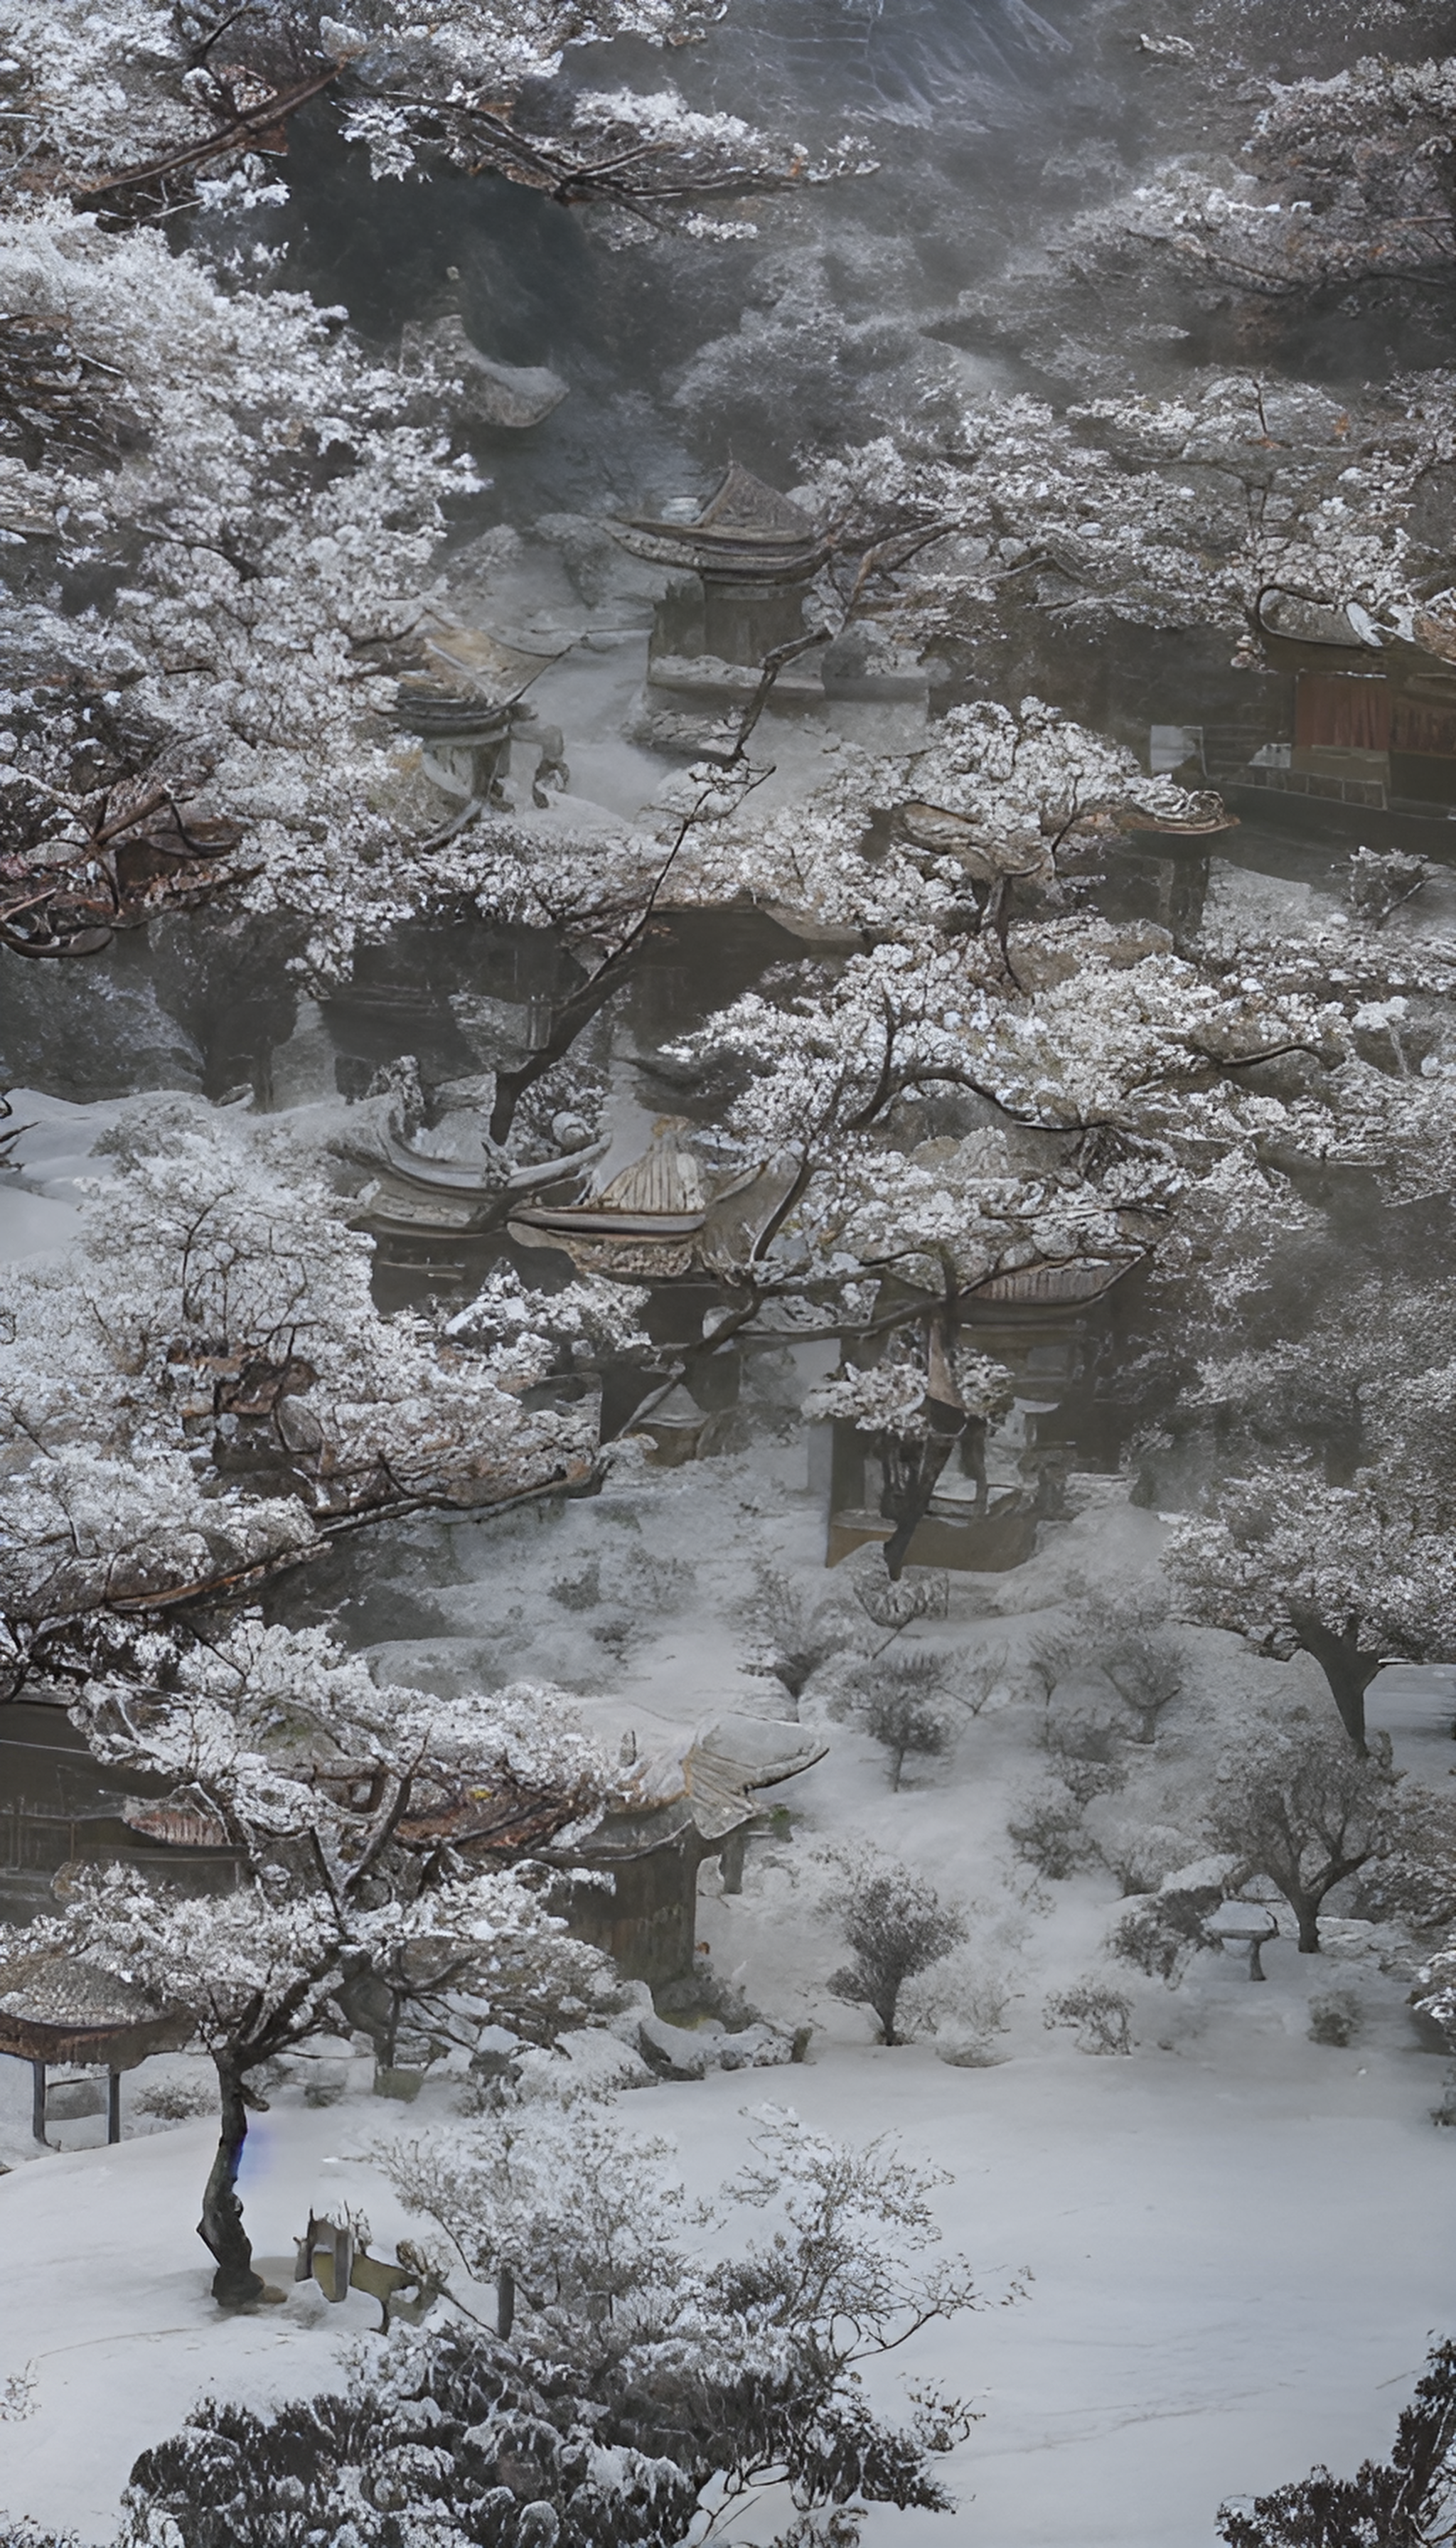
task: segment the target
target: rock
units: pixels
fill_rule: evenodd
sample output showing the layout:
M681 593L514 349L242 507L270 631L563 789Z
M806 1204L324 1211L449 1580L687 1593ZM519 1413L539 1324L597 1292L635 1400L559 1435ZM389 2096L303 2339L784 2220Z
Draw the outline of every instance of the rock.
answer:
M676 2026L663 2018L643 2016L638 2029L638 2045L644 2058L658 2075L681 2080L696 2080L704 2077L709 2066L710 2043L695 2032Z
M329 2304L318 2283L311 2279L295 2286L283 2305L282 2316L293 2323L306 2327L318 2327L328 2316Z
M717 2066L726 2071L745 2067L779 2066L793 2060L793 2040L761 2022L739 2032L721 2037L714 2048Z
M833 640L822 658L821 675L825 696L852 699L923 698L928 690L928 677L913 653L897 644L889 632L870 620L850 622Z
M527 429L543 421L568 396L568 385L546 366L516 367L485 356L470 340L458 314L451 314L425 326L410 321L402 333L402 352L408 362L416 363L431 358L461 378L464 394L462 404L472 415L489 424L513 431Z

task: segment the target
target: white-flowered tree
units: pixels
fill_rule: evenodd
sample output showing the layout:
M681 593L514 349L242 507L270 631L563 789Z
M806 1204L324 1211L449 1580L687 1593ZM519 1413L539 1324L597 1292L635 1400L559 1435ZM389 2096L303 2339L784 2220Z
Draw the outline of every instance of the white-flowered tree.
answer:
M260 2294L236 2185L250 2106L262 2103L258 2074L281 2053L319 2031L350 2029L358 2007L418 2008L460 2041L500 2020L538 2042L610 2001L615 1976L606 1958L573 1941L510 1863L522 1850L591 1826L608 1789L604 1765L555 1693L533 1686L439 1701L416 1689L382 1684L319 1631L288 1631L247 1616L214 1636L112 1632L109 1667L78 1688L71 1711L97 1758L135 1790L136 1827L163 1842L179 1833L229 1853L235 1889L192 1894L133 1865L78 1872L59 1911L25 1931L27 1950L60 1949L133 1983L158 2008L187 2010L218 2070L221 2138L205 2192L199 2232L216 2260L215 2295L225 2307L245 2307Z

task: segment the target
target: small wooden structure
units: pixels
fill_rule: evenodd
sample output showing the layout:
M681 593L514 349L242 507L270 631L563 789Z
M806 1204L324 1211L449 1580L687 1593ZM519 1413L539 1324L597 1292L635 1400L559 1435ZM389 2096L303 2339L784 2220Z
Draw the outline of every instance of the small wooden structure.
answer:
M507 1229L518 1244L562 1249L582 1272L632 1281L678 1281L691 1272L723 1272L744 1264L794 1181L792 1166L761 1164L727 1171L706 1167L691 1145L685 1120L667 1116L656 1123L648 1150L609 1180L596 1195L574 1204L526 1203L512 1210Z
M441 2294L444 2285L419 2249L407 2239L397 2245L397 2263L391 2264L368 2253L367 2226L316 2216L311 2210L306 2235L297 2241L296 2285L314 2279L328 2302L341 2305L352 2288L379 2300L382 2313L380 2333L388 2333L396 2319L417 2325Z
M673 1747L642 1767L619 1802L565 1864L591 1877L611 1876L610 1888L596 1881L576 1884L568 1919L573 1935L611 1954L625 1977L659 1985L682 1979L695 1966L697 1870L706 1859L719 1859L730 1890L740 1878L743 1842L758 1814L757 1795L815 1766L829 1746L810 1729L773 1720L726 1717L696 1734L684 1748Z
M607 526L621 545L638 558L699 576L704 597L699 655L732 664L759 666L769 651L803 636L803 594L831 551L827 538L798 506L734 461L697 516L686 522L639 517L613 519ZM674 654L672 644L653 651Z
M1356 604L1343 610L1314 604L1271 586L1259 595L1253 616L1262 652L1272 666L1296 676L1293 743L1262 752L1243 774L1243 783L1275 797L1313 798L1322 805L1338 804L1368 812L1404 808L1410 814L1444 814L1456 805L1456 628L1416 611L1408 636L1378 625Z
M31 2062L34 2082L33 2127L37 2142L46 2143L47 2070L56 2063L103 2068L108 2072L108 2140L120 2141L120 2076L154 2053L182 2048L196 2030L192 2013L159 2005L138 1988L56 1947L29 1948L22 1945L0 1960L0 2051Z

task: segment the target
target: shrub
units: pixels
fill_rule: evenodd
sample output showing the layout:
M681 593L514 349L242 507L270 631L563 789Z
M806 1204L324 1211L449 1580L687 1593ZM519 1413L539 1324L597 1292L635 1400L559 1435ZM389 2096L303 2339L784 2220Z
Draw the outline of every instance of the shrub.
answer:
M853 1875L838 1899L846 1941L856 1960L831 1976L828 1986L833 1995L850 2004L869 2006L880 2024L882 2042L889 2047L905 2040L895 2031L900 1997L904 1985L967 1939L967 1926L961 1911L943 1902L937 1892L905 1866L883 1860Z
M796 1708L810 1678L825 1662L857 1643L856 1626L837 1599L811 1601L784 1572L765 1563L756 1569L755 1591L745 1606L744 1616L754 1632L763 1659L753 1668L776 1680Z
M1047 2029L1066 2026L1076 2028L1078 2049L1093 2054L1130 2054L1134 2047L1131 2031L1132 2002L1126 1995L1094 1978L1086 1978L1047 1999L1043 2020Z
M1331 1988L1311 1997L1309 2039L1316 2044L1340 2048L1347 2047L1360 2030L1362 2014L1357 1996L1349 1988Z
M1194 1955L1203 1950L1217 1952L1217 1941L1208 1936L1205 1924L1224 1897L1219 1884L1163 1888L1155 1895L1143 1898L1120 1920L1109 1941L1111 1952L1121 1960L1132 1963L1148 1976L1162 1979L1170 1988L1177 1985Z
M1024 1800L1016 1816L1008 1823L1008 1833L1019 1856L1045 1878L1063 1881L1090 1864L1096 1850L1082 1823L1083 1803L1064 1785L1049 1785Z
M932 1654L912 1654L880 1660L856 1677L869 1689L864 1718L867 1731L887 1752L892 1791L898 1791L907 1756L938 1759L950 1752L955 1736L941 1696L946 1674L942 1658Z
M219 2096L216 2079L200 2075L196 2078L182 2077L164 2078L140 2090L134 2100L134 2111L169 2122L179 2122L217 2113Z
M1218 2515L1220 2535L1229 2548L1420 2548L1420 2543L1448 2538L1453 2493L1453 2446L1456 2442L1456 2347L1446 2340L1433 2346L1411 2404L1402 2412L1390 2462L1365 2461L1351 2480L1335 2479L1325 2467L1315 2468L1307 2478L1254 2501L1248 2511L1224 2503Z
M1144 1896L1154 1893L1167 1875L1189 1862L1191 1851L1188 1836L1171 1826L1126 1820L1115 1825L1100 1827L1093 1835L1095 1848L1118 1882L1124 1896Z

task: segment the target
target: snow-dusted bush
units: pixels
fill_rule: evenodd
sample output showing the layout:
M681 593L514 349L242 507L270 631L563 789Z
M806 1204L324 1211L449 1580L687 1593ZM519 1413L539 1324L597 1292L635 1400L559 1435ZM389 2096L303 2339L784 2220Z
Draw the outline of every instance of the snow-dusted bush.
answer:
M1169 1595L1166 1584L1155 1582L1092 1590L1078 1601L1066 1626L1034 1639L1030 1661L1050 1694L1062 1681L1090 1680L1108 1683L1133 1719L1132 1739L1147 1746L1154 1742L1163 1712L1183 1693L1189 1664L1183 1642L1168 1629Z
M826 1662L859 1646L858 1624L837 1594L813 1598L783 1570L765 1561L756 1568L753 1591L742 1600L741 1615L761 1659L751 1667L777 1682L795 1713L809 1680Z
M1110 1815L1098 1814L1094 1825L1089 1815L1089 1826L1098 1854L1116 1877L1124 1896L1154 1894L1167 1876L1188 1862L1189 1836L1176 1826L1147 1820L1143 1814Z
M1131 2029L1132 2003L1127 1995L1091 1975L1048 1997L1043 2017L1046 2028L1076 2028L1078 2049L1093 2054L1130 2054L1134 2048Z
M1011 1964L1005 1958L1015 1943L1004 1935L1005 1923L987 1925L984 1934L978 1921L971 1941L950 1953L906 1985L901 2001L901 2021L913 2037L929 2036L940 2058L956 2067L990 2066L1002 2058L997 2040L1006 2031L1009 2009L1017 1993Z
M863 2499L937 2508L948 2502L932 2472L933 2457L964 2423L949 2403L898 2433L865 2409L855 2368L929 2320L976 2304L967 2270L957 2263L924 2269L917 2259L939 2239L927 2199L940 2178L910 2164L884 2139L860 2150L828 2141L779 2109L758 2111L751 2165L724 2189L724 2204L770 2214L770 2235L713 2257L686 2239L696 2219L671 2166L671 2144L630 2140L612 2119L577 2107L560 2119L538 2109L511 2111L397 2147L388 2163L403 2197L441 2226L472 2276L496 2284L502 2321L533 2377L582 2398L603 2436L668 2456L700 2487L715 2468L734 2502L773 2470L803 2511Z
M1008 1824L1008 1834L1017 1853L1040 1876L1056 1881L1064 1880L1093 1863L1097 1853L1094 1841L1084 1826L1085 1801L1058 1778L1019 1799Z
M1358 1995L1348 1987L1336 1987L1313 1994L1309 2004L1310 2022L1309 2032L1310 2040L1320 2045L1340 2048L1346 2048L1358 2033L1363 2015Z
M897 2031L900 1995L906 1983L964 1942L967 1932L964 1914L906 1866L871 1854L846 1864L843 1880L829 1907L834 1908L854 1961L833 1973L827 1987L848 2004L869 2007L878 2023L882 2042L892 2046L904 2040Z
M1082 1810L1096 1797L1118 1792L1126 1782L1127 1769L1123 1755L1126 1727L1103 1708L1054 1701L1048 1704L1038 1727L1038 1740L1051 1762L1054 1776Z
M133 2100L135 2112L168 2123L180 2123L216 2111L217 2087L205 2079L166 2078L141 2088Z
M1315 2469L1308 2478L1236 2506L1226 2502L1219 2511L1219 2534L1229 2548L1390 2548L1439 2538L1449 2524L1453 2494L1453 2447L1456 2443L1456 2345L1444 2339L1432 2345L1411 2404L1402 2412L1390 2461L1365 2460L1352 2479L1336 2479L1324 2466Z
M131 2472L120 2548L280 2548L299 2535L300 2517L340 2548L388 2548L406 2537L478 2541L491 2548L593 2548L596 2541L643 2548L675 2548L693 2512L697 2490L676 2459L608 2435L608 2418L562 2374L538 2376L509 2350L464 2328L405 2335L355 2368L347 2390L262 2412L212 2400L196 2411L183 2432L143 2452Z
M1155 1892L1146 1894L1119 1919L1107 1942L1114 1956L1176 1989L1197 1953L1217 1950L1206 1924L1226 1897L1228 1868L1213 1861L1182 1866L1165 1876Z
M930 1762L946 1759L954 1747L955 1727L951 1709L948 1658L934 1650L880 1655L857 1665L849 1675L840 1704L853 1707L872 1740L883 1746L892 1793L899 1790L908 1759Z

